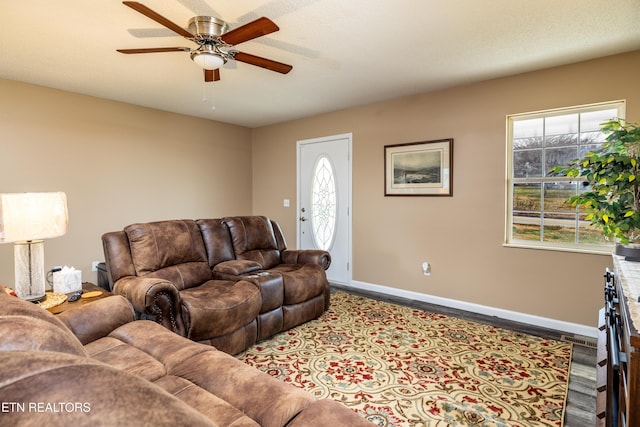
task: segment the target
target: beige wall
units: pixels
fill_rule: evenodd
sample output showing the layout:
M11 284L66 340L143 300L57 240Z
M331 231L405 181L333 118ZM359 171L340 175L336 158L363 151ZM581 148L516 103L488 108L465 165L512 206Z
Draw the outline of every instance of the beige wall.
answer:
M45 242L46 267L64 264L82 268L84 280L96 280L89 263L103 258L99 235L134 222L173 218L192 218L254 213L272 216L282 225L290 247L295 247L296 195L296 140L353 132L353 280L593 326L602 295L602 270L610 264L610 257L502 247L504 226L505 116L509 114L626 98L628 119L640 120L640 86L635 83L640 65L640 52L394 100L253 130L39 87L0 79L0 192L65 190L69 200L70 222L68 235ZM454 196L450 198L420 197L413 198L383 197L383 145L454 137ZM0 284L13 284L13 257L11 245L0 245ZM431 277L425 279L419 266L426 259L434 266ZM291 199L292 208L281 207L283 198Z
M598 307L602 306L602 276L604 268L611 265L610 256L605 256L503 247L505 212L505 123L508 114L622 99L627 99L627 119L640 121L640 85L636 84L640 61L639 52L464 86L331 113L253 130L253 211L276 218L282 225L291 247L295 246L296 212L296 140L353 132L353 280L494 307L584 325L595 326ZM383 145L438 139L454 137L453 197L384 197ZM431 277L423 277L420 266L423 260L429 260L433 269ZM291 208L282 207L282 198L292 199Z
M149 109L0 79L0 192L47 191L65 191L68 197L69 231L65 236L45 241L45 266L70 265L83 270L83 280L96 281L96 273L90 272L92 260L104 260L100 237L106 231L118 230L130 223L164 219L212 217L237 214L250 214L252 210L251 187L251 129ZM11 244L0 245L0 284L13 285L13 250Z

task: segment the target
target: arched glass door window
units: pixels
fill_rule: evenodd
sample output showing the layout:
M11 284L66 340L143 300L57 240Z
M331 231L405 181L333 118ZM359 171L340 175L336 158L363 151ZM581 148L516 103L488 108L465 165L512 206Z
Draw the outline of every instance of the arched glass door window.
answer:
M333 242L336 229L336 218L337 208L336 185L335 172L328 157L323 155L319 157L314 170L312 188L311 206L312 212L311 218L312 222L313 237L318 248L325 250L329 250Z

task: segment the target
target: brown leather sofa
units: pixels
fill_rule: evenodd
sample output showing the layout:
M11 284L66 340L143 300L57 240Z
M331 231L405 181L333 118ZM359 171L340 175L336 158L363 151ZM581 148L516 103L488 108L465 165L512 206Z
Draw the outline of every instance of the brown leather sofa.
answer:
M191 340L212 345L220 350L233 354L242 351L258 341L318 317L329 307L330 290L325 271L332 261L328 252L317 250L288 250L279 225L264 216L245 216L216 219L188 220L172 220L133 224L120 231L106 233L102 237L108 275L114 293L125 296L143 319L150 319Z
M56 316L34 304L0 292L0 400L1 406L0 421L1 425L93 426L153 425L158 426L291 426L365 426L371 424L351 410L334 401L317 399L310 394L274 378L210 346L200 344L179 336L154 322L134 319L134 311L126 299L120 296L112 296L68 310Z

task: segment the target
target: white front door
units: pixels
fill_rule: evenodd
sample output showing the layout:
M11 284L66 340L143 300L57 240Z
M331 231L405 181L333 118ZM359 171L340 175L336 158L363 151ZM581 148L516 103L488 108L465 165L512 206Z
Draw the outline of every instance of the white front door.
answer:
M323 249L330 252L332 259L331 267L326 271L329 282L349 284L351 280L351 153L352 134L343 134L329 137L298 141L297 145L298 155L298 214L297 241L299 249Z

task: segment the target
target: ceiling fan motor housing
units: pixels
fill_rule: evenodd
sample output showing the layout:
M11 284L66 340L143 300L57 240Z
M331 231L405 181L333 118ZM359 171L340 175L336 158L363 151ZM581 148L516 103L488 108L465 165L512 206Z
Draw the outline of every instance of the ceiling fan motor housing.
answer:
M188 21L188 31L193 34L196 42L211 41L223 35L228 30L228 26L226 22L217 18L208 16L195 16Z

